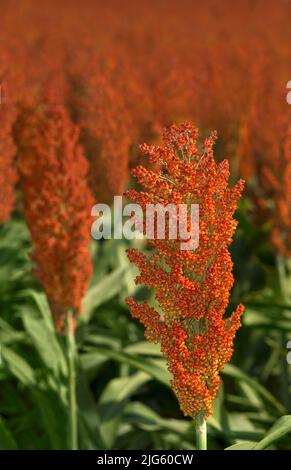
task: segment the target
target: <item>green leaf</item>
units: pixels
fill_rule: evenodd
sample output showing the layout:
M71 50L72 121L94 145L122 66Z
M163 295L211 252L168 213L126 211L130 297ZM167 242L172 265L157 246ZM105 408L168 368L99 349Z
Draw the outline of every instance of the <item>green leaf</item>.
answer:
M236 444L225 449L226 450L262 450L266 448L287 434L291 432L291 415L285 415L278 419L276 422L266 434L259 442L247 441Z
M15 297L22 300L22 299L29 300L33 306L36 313L41 315L48 328L54 330L52 317L50 309L48 304L47 299L45 294L41 292L37 292L31 289L26 289L19 292ZM26 312L23 310L22 308L22 312Z
M277 412L282 413L286 411L282 404L256 380L248 376L248 375L232 364L227 364L224 368L222 372L225 375L231 377L236 380L245 382L251 386L255 391L259 393L266 402L274 408Z
M256 450L260 450L264 449L274 442L278 440L284 436L285 435L291 432L291 415L285 415L278 419L276 422L267 433L261 441L254 446L255 451Z
M88 291L83 301L83 313L79 320L83 321L89 321L93 311L103 303L109 300L113 297L119 293L122 287L122 281L124 277L125 272L125 268L123 266L117 268L111 273L105 277L96 285L91 287Z
M167 386L169 386L170 378L170 374L166 367L166 363L163 359L143 358L145 357L140 358L137 356L130 355L120 351L110 350L106 348L97 347L92 350L90 354L94 354L96 350L96 352L105 356L110 359L115 360L119 362L127 364L127 365L144 372L155 379Z
M265 312L264 312L247 309L245 313L243 318L243 322L244 326L255 328L275 329L283 331L291 331L291 324L289 319L278 318L274 318L266 316Z
M64 449L69 448L67 444L67 439L68 433L66 428L67 416L66 408L62 405L59 395L51 389L46 389L44 392L33 388L33 397L36 404L38 406L40 417L43 423L43 428L50 440L52 449Z
M156 344L148 342L149 341L144 341L136 343L135 343L124 348L125 353L141 355L152 356L162 357L162 354L160 350L160 346Z
M155 412L147 406L142 403L138 402L131 402L127 404L124 417L124 421L127 423L132 423L136 426L149 431L159 430L170 431L179 435L185 435L189 430L192 424L191 420L173 419L166 419L162 418Z
M226 448L225 450L253 450L254 448L255 442L251 441L245 441L243 442L237 443L231 446Z
M131 424L132 423L139 427L148 431L157 430L161 429L161 422L160 424L161 419L158 414L151 409L147 406L142 403L138 402L133 402L127 404L124 416L124 421Z
M101 425L100 428L101 435L107 448L111 449L117 436L119 424L120 424L123 411L128 399L138 388L149 380L149 377L144 373L140 372L128 377L120 378L111 380L104 390L98 402L98 411L100 418Z
M109 360L110 359L102 354L98 353L98 351L93 351L95 352L90 352L81 354L79 358L82 368L86 373L91 374L99 370L99 369L105 362Z
M265 314L269 312L270 311L282 311L291 310L291 305L275 303L270 302L272 301L264 302L252 302L244 301L244 305L247 307L251 307L255 309L255 310L259 310L265 313Z
M57 377L61 373L65 376L67 372L67 364L61 348L57 340L54 330L45 323L42 319L36 318L27 313L22 316L25 328L31 339L43 363L46 367L54 372Z
M213 404L213 413L209 418L208 420L208 424L213 427L217 430L221 432L228 433L229 431L229 425L228 418L224 405L224 390L223 383L221 383L218 393L215 400Z
M4 319L0 318L0 344L14 344L17 342L25 342L26 338L26 334L22 331L18 331L12 328Z
M255 390L252 385L251 385L247 382L243 381L239 381L238 385L240 390L244 396L252 406L258 409L263 409L264 407L264 401L262 397L258 392L256 388Z
M88 383L86 375L81 369L78 374L77 387L77 394L78 412L80 433L79 438L81 449L95 450L104 448L104 444L101 439L100 432L100 418L97 409L97 404L96 404Z
M2 352L3 360L11 374L15 376L20 382L27 386L35 385L35 378L33 369L30 366L22 357L7 347L3 347Z
M4 420L0 416L0 450L12 450L17 449L17 445L15 440L11 432L7 427Z
M234 413L228 413L229 426L230 432L229 434L233 436L236 439L241 439L256 440L260 439L263 435L263 430L261 426L252 422L245 413L238 413L232 412Z
M83 343L96 345L99 346L107 346L111 348L116 349L120 348L120 340L117 338L103 334L98 334L100 335L89 333L83 338Z

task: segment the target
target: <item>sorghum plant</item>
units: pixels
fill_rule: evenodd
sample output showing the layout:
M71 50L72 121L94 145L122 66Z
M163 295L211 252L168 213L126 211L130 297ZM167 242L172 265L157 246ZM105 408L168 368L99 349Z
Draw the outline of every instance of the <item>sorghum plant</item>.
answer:
M160 343L172 376L171 385L179 401L182 412L196 420L200 447L206 447L203 432L205 420L212 412L212 406L220 384L220 372L231 357L234 335L240 324L240 318L244 308L241 304L230 316L224 317L234 279L232 273L232 262L228 248L237 224L233 217L234 212L244 184L241 179L232 189L228 188L229 168L227 160L217 165L214 159L213 148L216 137L215 132L205 142L200 150L197 146L198 130L187 123L178 127L174 125L164 132L164 146L142 146L143 153L148 154L151 164L158 164L159 169L151 171L140 166L133 170L133 174L146 191L129 190L126 195L145 209L147 203L167 205L168 203L181 204L199 204L199 247L195 250L180 250L181 237L176 240L154 238L148 242L153 247L148 259L145 254L132 249L128 251L129 259L139 268L140 274L136 279L137 284L144 284L148 288L154 288L156 305L152 306L146 302L139 305L133 298L126 299L133 317L139 319L146 328L146 337L151 341Z
M76 352L74 333L76 317L80 312L81 301L90 280L92 269L92 263L88 247L90 238L90 216L93 199L86 181L88 165L78 141L79 131L72 123L64 107L49 102L36 107L23 109L15 127L15 135L18 146L18 160L23 194L25 215L33 243L33 258L36 263L36 271L46 293L54 319L56 331L60 333L67 332L67 343L69 423L71 449L78 449L78 437L75 371Z

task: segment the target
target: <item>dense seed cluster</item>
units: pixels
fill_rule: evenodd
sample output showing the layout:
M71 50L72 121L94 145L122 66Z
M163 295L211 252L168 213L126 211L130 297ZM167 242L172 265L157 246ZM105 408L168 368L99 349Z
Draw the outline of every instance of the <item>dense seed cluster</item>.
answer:
M168 203L183 204L199 204L199 247L195 250L180 250L181 236L176 240L155 238L149 242L153 249L148 256L132 248L128 252L129 260L137 265L140 273L135 282L155 289L155 305L140 304L131 298L127 300L132 316L139 319L146 328L146 337L151 341L160 342L162 351L167 359L169 369L172 375L172 386L178 398L183 414L193 416L201 412L207 417L212 411L212 403L217 393L220 381L219 373L231 357L233 341L243 310L242 304L229 317L225 317L225 311L229 301L230 291L233 284L232 263L228 248L237 224L233 217L237 202L243 189L243 181L239 181L234 188L228 188L229 168L227 160L216 165L213 154L213 147L216 137L215 133L205 140L201 149L197 147L198 130L186 123L178 127L174 125L164 132L164 146L142 146L142 151L148 155L152 164L158 165L158 169L149 171L140 166L133 171L134 175L146 191L131 190L127 192L128 197L145 209L147 203L161 204L165 207Z
M0 61L0 195L0 224L6 222L9 218L14 206L15 201L14 188L17 179L16 170L14 164L15 148L12 137L12 126L16 116L15 107L12 101L12 97L9 93L8 84L8 78L7 61L1 54Z
M79 313L81 300L89 283L92 267L88 246L90 239L91 210L93 199L86 183L88 165L78 141L78 131L72 124L65 109L61 105L47 104L36 109L28 108L22 110L21 116L14 127L18 145L18 163L21 181L26 219L30 230L33 246L33 258L36 264L36 272L47 294L55 320L56 329L60 332L64 329L67 310L72 310L75 316Z

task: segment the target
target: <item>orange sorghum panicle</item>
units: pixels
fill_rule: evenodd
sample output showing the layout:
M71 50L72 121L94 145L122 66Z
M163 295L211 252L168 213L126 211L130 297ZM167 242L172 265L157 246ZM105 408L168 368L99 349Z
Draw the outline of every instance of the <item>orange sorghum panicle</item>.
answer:
M15 148L12 136L12 128L16 113L15 112L15 107L8 92L7 63L7 59L1 56L0 59L0 223L6 222L9 218L14 207L15 199L14 187L17 179L17 174L14 165Z
M273 192L274 207L272 209L273 227L271 233L271 240L276 250L283 255L287 257L291 257L291 176L291 126L287 130L281 152L277 159L277 164L274 168L264 167L264 174Z
M44 104L35 109L27 108L23 110L16 124L15 134L18 147L18 159L24 202L25 215L31 234L33 246L33 258L36 263L37 274L46 292L53 314L57 331L61 332L64 328L67 311L71 308L76 316L80 311L80 304L89 282L92 270L92 263L88 247L90 239L91 210L93 199L86 182L88 165L78 141L78 129L73 126L65 109L61 105Z
M128 129L131 125L123 97L116 87L115 81L111 79L105 64L101 64L100 58L93 54L89 59L84 61L85 66L81 67L81 63L76 64L77 69L72 71L73 79L71 98L72 115L80 127L80 139L86 153L89 163L88 182L96 201L102 203L111 204L115 195L120 195L124 192L128 178L128 172L131 137Z
M145 191L129 190L126 195L145 209L146 202L159 203L164 206L168 203L176 203L199 204L199 247L195 250L181 251L180 246L181 239L173 240L168 239L162 240L155 238L149 242L153 249L148 257L132 248L128 252L130 261L136 264L140 272L135 282L155 289L155 308L146 303L139 304L132 298L127 299L133 317L138 318L146 328L146 337L151 341L160 342L162 351L167 359L169 369L172 375L172 385L184 414L192 417L201 412L207 417L212 411L212 404L218 390L220 381L219 373L231 358L234 335L240 324L240 317L243 311L242 305L229 317L224 317L234 279L232 273L232 263L228 248L237 224L233 217L244 183L240 180L233 189L228 188L229 168L227 160L217 165L213 155L213 147L216 137L215 133L205 141L201 151L197 147L198 130L186 122L179 127L173 125L164 133L164 146L142 146L143 152L149 154L150 162L159 164L159 169L151 171L139 166L133 172L139 183L144 187Z

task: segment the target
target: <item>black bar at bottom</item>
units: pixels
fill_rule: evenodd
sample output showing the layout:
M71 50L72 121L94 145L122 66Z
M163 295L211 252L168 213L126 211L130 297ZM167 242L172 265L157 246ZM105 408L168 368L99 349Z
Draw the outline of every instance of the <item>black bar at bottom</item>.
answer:
M29 464L29 469L34 468L40 468L48 466L53 470L52 465L65 466L72 465L84 469L97 469L102 467L123 469L148 468L154 468L158 466L167 467L190 467L194 468L207 463L215 465L224 465L224 469L228 466L234 470L236 465L251 463L253 465L259 464L265 469L279 465L281 461L285 465L289 466L291 453L290 451L184 451L152 451L141 451L137 450L127 451L65 451L61 450L45 451L35 451L31 450L25 451L18 451L2 450L0 453L0 465L4 470L4 465L17 465L17 468L26 468Z

